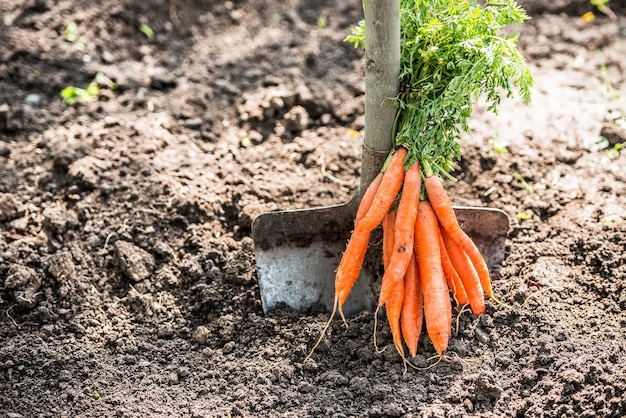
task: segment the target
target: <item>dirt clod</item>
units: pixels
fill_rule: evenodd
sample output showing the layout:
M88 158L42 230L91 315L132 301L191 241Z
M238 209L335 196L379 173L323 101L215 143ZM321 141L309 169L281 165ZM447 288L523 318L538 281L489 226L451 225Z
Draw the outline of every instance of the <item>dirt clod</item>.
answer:
M15 196L11 194L7 193L0 193L0 221L9 221L13 219L17 216L18 212L19 204Z
M129 242L120 240L115 242L115 252L117 260L123 273L127 275L133 282L140 282L151 277L155 264L155 259L151 254L139 247Z

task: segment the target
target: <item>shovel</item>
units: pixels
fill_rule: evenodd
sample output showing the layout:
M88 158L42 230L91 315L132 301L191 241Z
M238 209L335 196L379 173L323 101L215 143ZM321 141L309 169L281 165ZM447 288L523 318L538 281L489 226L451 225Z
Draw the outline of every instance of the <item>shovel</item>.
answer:
M262 213L252 222L252 236L254 241L260 293L264 313L283 303L296 310L305 310L320 304L329 312L333 309L335 272L354 226L354 218L363 193L380 170L392 146L391 135L396 109L384 103L386 99L397 95L400 60L400 43L399 0L382 2L369 0L365 3L366 45L365 134L362 151L362 160L360 184L353 198L345 204L308 209L279 211ZM507 215L499 209L468 207L454 207L459 223L481 251L491 270L502 262L509 223ZM351 315L370 308L376 303L376 278L381 277L380 240L374 233L360 276L343 308L345 315Z

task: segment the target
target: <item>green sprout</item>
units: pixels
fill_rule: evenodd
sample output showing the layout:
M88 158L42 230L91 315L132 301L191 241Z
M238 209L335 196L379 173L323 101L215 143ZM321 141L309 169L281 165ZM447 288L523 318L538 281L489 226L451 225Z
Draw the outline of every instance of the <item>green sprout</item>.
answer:
M65 40L72 43L84 43L84 37L79 35L78 32L78 25L73 21L68 24L68 25L65 29Z
M526 210L522 212L518 212L516 215L517 219L522 220L527 220L531 218L534 214L532 210L530 209L526 209Z
M77 103L84 103L93 101L100 94L101 87L109 89L113 91L117 89L117 84L110 79L102 72L98 72L91 83L85 88L73 86L67 86L61 91L61 95L64 100L64 102L71 106Z
M605 150L608 157L612 160L615 160L619 158L621 150L625 148L626 146L626 142L622 143L618 143L611 147Z
M518 171L515 171L514 174L516 178L520 183L523 189L527 190L530 194L534 194L535 193L534 189Z
M326 18L323 16L319 16L317 20L317 24L316 25L318 29L325 29L328 27L328 23Z
M491 138L489 142L494 152L498 154L508 154L508 142L498 133L496 133L493 138Z
M145 24L141 24L139 28L140 32L142 32L148 39L152 39L154 36L154 32L149 26Z
M600 63L599 67L600 73L602 80L601 88L601 92L606 98L613 99L617 99L621 96L619 90L615 89L612 84L609 76L607 67L603 56L601 52L597 52L600 58Z
M118 86L117 87L117 83L114 82L110 79L103 73L102 72L98 72L94 78L94 82L99 86L104 86L111 90L116 90Z
M597 10L606 15L612 20L616 20L618 18L617 17L613 11L609 8L608 4L611 0L590 0L590 3L597 8Z
M610 229L615 228L616 225L614 221L610 220L605 220L601 222L602 226Z
M96 98L100 91L98 84L94 81L89 84L86 88L82 88L74 86L67 86L61 91L61 95L66 103L71 106L79 102L88 102L92 101Z

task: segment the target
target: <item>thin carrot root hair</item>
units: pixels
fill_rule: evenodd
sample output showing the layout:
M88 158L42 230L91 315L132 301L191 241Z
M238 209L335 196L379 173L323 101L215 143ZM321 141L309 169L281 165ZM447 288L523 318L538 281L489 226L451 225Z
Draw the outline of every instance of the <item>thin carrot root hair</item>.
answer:
M468 311L470 311L469 304L464 304L456 317L455 322L455 335L458 335L459 331L460 318L462 314Z
M310 360L314 352L321 343L326 333L332 322L337 311L338 305L338 296L336 293L333 305L333 310L331 313L330 317L326 323L318 339L310 351L308 355L304 358L303 364ZM343 318L343 313L342 316ZM345 322L345 317L344 320ZM346 324L347 326L347 321Z
M535 297L547 292L551 290L557 290L555 291L563 290L563 288L555 287L551 286L547 286L542 289L528 296L520 306L520 308L524 308L528 301Z
M470 367L470 363L477 363L481 360L474 358L466 359L462 357L457 353L453 351L449 351L448 353L452 354L462 363L466 366Z
M436 362L425 367L419 367L407 361L408 366L415 370L424 371L424 370L428 370L434 367L439 364L442 360L445 361L449 361L446 356L437 354L437 355L429 357L430 358L426 359L427 362L435 358L437 358Z
M513 307L501 301L497 298L496 298L495 294L491 294L493 295L489 298L491 299L497 304L505 308L512 309L513 309Z
M406 357L404 353L399 351L396 346L396 350L398 354L401 358L403 362L404 372L403 370L403 375L405 375L406 374L408 370L408 366L412 365L411 364L409 360Z
M377 342L377 336L378 316L380 306L377 306L377 307L374 313L374 323L373 338L373 342L376 354L377 353L381 353L386 349L379 350Z
M478 358L465 358L461 357L458 353L454 352L451 353L453 353L464 363L468 365L472 363L480 363L482 359Z

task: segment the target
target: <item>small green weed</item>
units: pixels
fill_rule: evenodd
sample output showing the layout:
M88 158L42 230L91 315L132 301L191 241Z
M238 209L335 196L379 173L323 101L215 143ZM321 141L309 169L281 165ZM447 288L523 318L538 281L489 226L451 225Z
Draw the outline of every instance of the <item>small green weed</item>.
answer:
M534 194L535 192L534 188L530 185L522 175L517 171L515 171L514 174L517 180L520 182L521 186L531 194Z
M139 28L140 32L142 32L147 38L151 40L154 36L154 32L149 26L145 24L141 24Z
M65 29L65 40L72 43L84 43L84 37L79 35L78 32L78 25L73 21L68 24L68 25Z
M365 49L365 22L366 21L362 20L358 22L357 26L352 29L352 34L346 37L344 41L354 44L354 48L359 48L359 45L363 49Z
M493 138L490 139L489 142L494 152L498 154L508 154L508 141L502 137L499 133L496 133Z
M66 103L71 106L79 102L88 102L92 101L96 98L100 91L100 89L95 81L89 84L86 88L82 88L74 86L67 86L61 91L61 95Z
M316 25L318 29L325 29L328 27L328 23L326 17L324 16L319 16L317 20L317 24Z
M522 212L518 212L516 215L516 218L523 221L523 220L527 220L531 218L534 214L532 210L530 209L526 209L526 210Z

